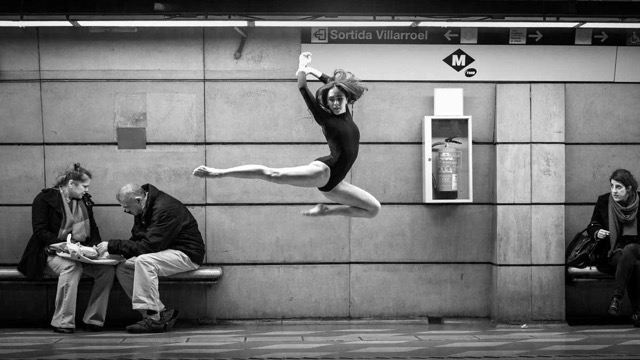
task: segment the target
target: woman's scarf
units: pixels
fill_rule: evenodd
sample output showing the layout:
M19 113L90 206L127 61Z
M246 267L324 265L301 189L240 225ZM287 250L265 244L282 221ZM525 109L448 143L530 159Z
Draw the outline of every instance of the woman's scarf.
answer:
M61 190L62 201L64 210L63 215L62 224L57 238L62 241L66 241L67 234L71 233L74 241L83 242L90 237L90 223L87 209L83 201L75 199L72 199L70 203L67 202Z
M621 234L621 229L620 224L627 224L635 222L638 213L639 201L638 192L633 191L629 194L628 205L624 207L613 199L612 195L609 196L608 214L610 237L610 251L614 251L618 238L619 234Z

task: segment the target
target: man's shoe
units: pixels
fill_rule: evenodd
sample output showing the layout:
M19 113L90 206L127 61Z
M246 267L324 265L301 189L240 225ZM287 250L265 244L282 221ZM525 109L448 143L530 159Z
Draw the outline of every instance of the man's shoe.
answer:
M53 330L53 332L64 334L72 334L74 333L74 329L72 328L66 328L58 327L54 327Z
M140 321L134 324L127 326L126 330L131 333L161 333L165 331L165 323L161 321L152 320L151 318L145 318Z
M92 332L100 332L104 330L105 329L101 326L93 324L89 324L85 323L84 327L85 331Z
M608 309L608 313L614 316L619 316L620 314L620 310L622 303L622 299L620 299L614 296Z
M166 309L161 312L161 317L160 321L165 323L165 331L171 331L173 328L177 319L179 312L178 310L174 309Z
M174 309L168 308L166 308L160 312L160 320L164 322L166 322L170 320L170 319L174 317L174 313L178 312Z
M640 327L640 311L636 311L632 316L633 326L636 327Z

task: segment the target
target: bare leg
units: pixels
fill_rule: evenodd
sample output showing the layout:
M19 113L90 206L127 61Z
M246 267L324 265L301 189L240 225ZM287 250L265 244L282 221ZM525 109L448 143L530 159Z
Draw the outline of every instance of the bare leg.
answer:
M284 168L272 168L261 165L245 165L224 169L218 169L202 165L196 168L193 172L194 176L206 178L218 178L227 177L251 179L257 179L279 184L284 184L302 187L322 187L328 182L330 175L330 170L327 165L319 161L314 161L307 165Z
M303 215L310 216L321 216L336 215L352 217L359 217L372 218L376 216L381 207L379 201L373 196L364 190L342 180L335 188L328 192L323 193L325 197L341 205L331 205L319 204L307 211L303 212Z

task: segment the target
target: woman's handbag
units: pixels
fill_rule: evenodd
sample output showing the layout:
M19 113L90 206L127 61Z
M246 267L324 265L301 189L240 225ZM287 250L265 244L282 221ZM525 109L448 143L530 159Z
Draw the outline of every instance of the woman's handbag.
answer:
M584 268L590 266L596 266L599 259L597 252L599 241L589 236L586 227L585 229L577 233L567 247L565 255L566 262L566 266L569 267Z

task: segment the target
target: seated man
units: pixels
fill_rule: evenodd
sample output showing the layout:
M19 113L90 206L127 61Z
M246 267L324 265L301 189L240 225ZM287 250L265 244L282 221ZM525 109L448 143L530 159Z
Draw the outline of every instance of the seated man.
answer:
M158 277L194 270L203 265L205 249L203 240L196 221L184 204L150 184L143 185L127 184L119 190L116 198L126 213L135 216L130 240L112 240L100 243L97 248L101 254L107 251L111 254L122 254L127 260L116 267L116 275L125 292L132 301L132 309L140 311L143 317L141 321L126 327L128 332L137 333L164 332L172 329L179 311L172 309L167 309L160 300L158 285Z

